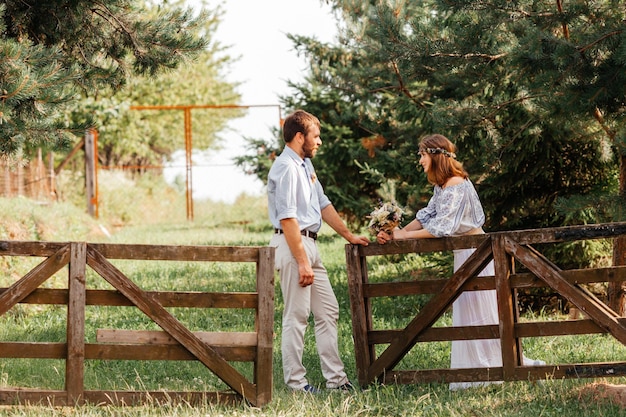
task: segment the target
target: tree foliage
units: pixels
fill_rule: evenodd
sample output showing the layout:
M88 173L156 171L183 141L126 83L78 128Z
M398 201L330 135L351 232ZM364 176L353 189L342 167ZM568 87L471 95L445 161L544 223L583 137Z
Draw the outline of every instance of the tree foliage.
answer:
M0 2L0 127L0 153L9 155L37 147L58 147L67 144L73 128L81 130L86 126L73 126L59 116L70 106L75 103L80 94L93 94L97 91L116 91L124 86L130 74L154 76L162 69L174 69L183 61L205 50L207 41L199 29L208 16L206 12L196 14L192 9L179 7L163 8L156 13L150 13L144 1L126 0L56 0L46 1L24 0L5 0Z
M312 38L291 36L298 51L309 60L311 72L307 82L292 85L295 94L283 98L286 109L303 108L318 115L323 122L322 137L324 143L316 159L316 167L338 209L356 219L364 219L386 184L394 184L398 203L420 209L432 192L417 164L417 144L423 135L436 132L450 137L460 149L457 153L475 183L486 210L489 230L544 227L572 223L618 220L619 205L608 204L618 197L618 177L625 144L626 51L625 10L620 2L608 0L570 2L522 0L440 1L378 1L330 0L341 22L341 35L335 44L323 44ZM265 145L266 154L275 153L280 146L276 142ZM262 164L248 161L249 166L256 167L261 179L265 174Z
M74 124L80 124L91 118L99 131L99 163L105 166L120 165L133 166L139 168L151 165L161 165L164 159L168 159L175 150L185 148L184 111L180 108L171 108L175 106L201 105L216 107L196 108L190 111L193 145L196 150L219 147L219 133L223 131L228 120L241 115L241 110L230 108L217 108L221 105L239 103L240 96L235 89L237 85L225 81L224 72L233 61L230 56L223 54L224 50L214 37L222 13L219 7L212 11L207 19L197 28L209 45L192 61L184 61L177 69L165 71L155 76L137 75L128 77L125 88L115 92L111 88L96 91L82 99L79 105L74 107L68 116ZM158 14L163 8L180 7L186 2L177 0L171 3L148 9L152 14ZM131 106L142 107L171 107L167 110L133 110Z

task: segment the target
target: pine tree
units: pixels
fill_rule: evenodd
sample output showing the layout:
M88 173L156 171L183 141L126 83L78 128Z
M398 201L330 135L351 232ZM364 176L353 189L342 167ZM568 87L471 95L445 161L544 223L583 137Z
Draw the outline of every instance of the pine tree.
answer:
M397 184L399 202L417 208L427 199L429 190L417 165L416 145L422 135L437 132L449 136L459 147L458 154L476 184L488 215L488 230L499 230L544 227L575 223L611 221L620 210L606 210L609 189L617 195L616 173L624 154L626 78L625 8L618 2L608 0L565 3L550 1L471 0L451 1L407 1L397 2L338 0L331 2L342 19L343 32L337 45L324 45L311 38L293 37L297 50L310 60L312 81L295 86L297 93L283 100L287 108L300 107L316 111L325 123L325 142L315 163L325 169L324 178L349 178L331 192L344 211L363 217L363 204L351 205L348 193L359 193L351 184L381 184L383 176ZM370 187L365 189L372 203L380 197ZM573 200L581 204L574 211Z
M96 91L102 88L117 90L124 85L129 74L154 75L164 68L174 68L185 59L203 51L207 43L198 29L207 17L206 12L195 15L191 9L169 8L156 15L147 14L143 0L105 0L97 1L75 0L21 1L5 0L0 3L0 154L10 155L38 147L56 148L64 146L76 130L82 133L83 126L71 126L61 118L62 112L78 99L79 95Z

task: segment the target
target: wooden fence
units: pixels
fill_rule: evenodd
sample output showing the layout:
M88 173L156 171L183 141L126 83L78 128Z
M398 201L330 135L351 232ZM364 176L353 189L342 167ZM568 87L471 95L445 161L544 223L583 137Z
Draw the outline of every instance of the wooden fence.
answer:
M620 317L583 285L598 282L626 282L626 267L618 266L588 269L562 270L531 245L594 239L609 239L626 235L626 223L607 224L517 231L449 238L393 241L385 245L372 244L368 246L346 245L346 254L356 360L359 383L364 387L376 381L401 384L439 382L505 381L553 378L588 378L626 375L626 362L559 364L547 364L543 366L521 366L522 338L603 333L607 333L626 345L626 319ZM499 338L501 342L503 366L498 368L439 369L398 370L394 369L417 343L458 340L488 339ZM476 247L474 254L448 279L421 279L399 282L369 282L367 258L375 256L446 251ZM458 327L433 325L449 308L462 291L496 289L500 319L499 325ZM549 286L583 313L584 319L574 320L520 322L516 299L517 289ZM372 300L379 297L398 297L417 294L433 294L404 329L373 329ZM495 277L476 277L491 260L495 261ZM514 268L520 265L518 274Z
M0 169L2 173L0 176L0 196L7 197L24 196L41 201L47 201L56 199L56 174L52 165L52 154L47 155L48 165L45 161L40 149L36 157L26 163L21 161L17 161L11 164L6 160L0 158Z
M52 343L0 342L0 358L65 359L65 390L50 390L0 387L0 404L39 403L58 405L97 404L134 404L148 401L229 402L243 399L256 406L267 404L272 396L272 363L274 300L274 248L263 247L173 246L38 242L1 241L0 256L44 257L43 261L7 288L0 290L0 315L4 314L19 303L67 305L66 343ZM124 391L106 391L86 390L84 386L85 360L198 360L233 390L220 392ZM108 260L110 259L212 262L248 262L256 264L256 292L226 293L144 291ZM166 307L255 309L255 332L192 332L168 311ZM136 307L161 328L162 332L106 330L98 330L96 343L86 343L85 324L85 309L87 305ZM42 288L42 284L65 266L69 267L67 288ZM114 290L88 289L86 285L87 266L112 286ZM250 382L227 361L253 362L254 376Z

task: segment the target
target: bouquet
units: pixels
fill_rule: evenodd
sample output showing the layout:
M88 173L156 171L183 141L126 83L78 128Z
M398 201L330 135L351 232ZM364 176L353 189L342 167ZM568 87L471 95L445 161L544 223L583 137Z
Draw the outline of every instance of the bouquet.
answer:
M374 235L381 231L385 231L387 233L391 233L393 229L397 227L402 220L404 210L394 202L387 202L380 205L380 206L370 213L368 217L370 220L368 227L369 231Z

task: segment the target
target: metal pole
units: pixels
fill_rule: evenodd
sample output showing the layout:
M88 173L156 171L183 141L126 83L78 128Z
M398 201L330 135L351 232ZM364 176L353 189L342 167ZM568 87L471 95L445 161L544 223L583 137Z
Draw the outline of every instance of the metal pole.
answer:
M184 112L185 145L186 155L186 192L187 214L187 220L193 220L193 198L192 191L193 193L192 180L192 144L191 107L185 107Z

